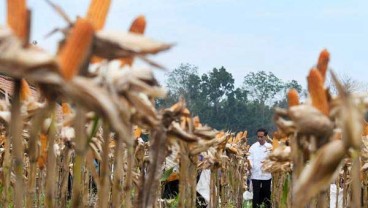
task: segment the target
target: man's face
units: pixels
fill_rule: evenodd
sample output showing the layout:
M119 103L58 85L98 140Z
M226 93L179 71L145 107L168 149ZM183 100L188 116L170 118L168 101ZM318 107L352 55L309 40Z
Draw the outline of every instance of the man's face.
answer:
M257 137L259 142L262 144L265 142L265 133L263 132L257 132Z

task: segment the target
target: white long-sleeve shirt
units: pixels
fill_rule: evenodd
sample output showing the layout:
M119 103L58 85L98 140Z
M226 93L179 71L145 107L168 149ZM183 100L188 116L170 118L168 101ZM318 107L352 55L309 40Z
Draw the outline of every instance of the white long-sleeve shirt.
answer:
M272 174L268 172L264 172L262 169L262 161L264 161L267 157L270 152L271 147L273 146L271 144L266 142L263 146L258 142L256 142L250 147L249 152L249 159L252 167L251 172L251 179L260 180L268 180L272 178Z

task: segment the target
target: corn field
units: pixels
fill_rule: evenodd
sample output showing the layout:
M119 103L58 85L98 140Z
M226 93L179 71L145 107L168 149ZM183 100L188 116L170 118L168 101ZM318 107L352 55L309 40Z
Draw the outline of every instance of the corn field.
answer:
M7 0L7 24L0 27L0 68L2 92L0 103L0 206L6 207L198 207L197 186L197 176L205 172L209 173L208 195L205 204L209 207L245 207L243 194L248 188L246 183L249 173L247 131L235 132L217 130L201 123L200 118L192 115L183 98L167 109L155 109L154 99L165 98L167 91L159 85L153 74L153 68L165 69L162 65L152 60L152 55L169 50L174 45L145 37L146 20L144 16L137 17L132 23L129 32L103 30L112 0L91 0L87 13L74 20L69 17L66 10L47 0L52 9L66 21L68 27L53 30L48 36L58 33L64 34L56 54L49 53L29 41L32 24L30 11L25 0ZM364 119L368 104L368 96L350 93L328 67L330 53L324 49L307 77L309 96L301 103L298 93L291 88L287 95L288 109L275 108L274 120L278 129L269 140L273 145L272 152L263 164L263 169L272 173L272 207L368 207L368 125ZM165 185L172 181L179 181L179 190L176 198L166 199L162 197ZM330 184L336 184L338 200L334 206L330 205ZM324 83L330 74L338 93L332 95ZM135 58L145 62L146 66L140 67L132 66Z

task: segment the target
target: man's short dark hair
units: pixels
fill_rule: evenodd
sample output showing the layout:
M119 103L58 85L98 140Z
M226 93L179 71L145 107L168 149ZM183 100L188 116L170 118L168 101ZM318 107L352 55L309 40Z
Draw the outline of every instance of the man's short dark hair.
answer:
M266 136L267 136L268 133L266 129L265 128L261 128L257 130L257 134L259 132L263 132L265 137Z

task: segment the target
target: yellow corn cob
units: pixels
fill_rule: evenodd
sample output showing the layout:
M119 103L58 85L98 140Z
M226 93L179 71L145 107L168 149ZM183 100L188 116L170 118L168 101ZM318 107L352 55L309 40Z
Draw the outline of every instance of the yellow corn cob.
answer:
M317 69L318 69L322 76L324 82L326 79L326 74L329 60L330 56L329 52L325 49L321 51L318 61L317 65Z
M308 90L311 97L312 103L312 105L323 113L323 114L328 115L329 113L329 108L326 94L323 85L323 79L320 73L316 68L312 69L311 70L308 77L307 76L308 84Z
M61 73L65 79L70 80L76 74L77 74L85 61L89 53L90 47L91 49L94 34L94 30L90 22L84 19L78 19L73 28L70 35L68 37L65 44L62 48L60 52L58 57L60 66Z
M133 21L129 30L130 32L140 34L144 34L146 26L146 20L144 16L142 15L140 16L139 16ZM134 58L132 57L126 57L128 58L124 58L120 59L121 63L121 66L126 66L124 65L130 66L132 65Z
M21 82L21 92L20 97L22 101L28 100L32 95L30 87L27 82L26 80L22 79Z
M41 169L43 169L45 166L47 159L47 144L48 140L47 135L43 134L41 134L40 137L40 141L41 145L40 150L40 154L37 160L38 167Z
M288 99L288 106L290 107L294 106L299 105L299 99L298 92L293 88L289 90L287 95Z
M92 0L87 13L87 18L92 24L95 30L100 30L104 27L105 23L110 6L111 2L111 0Z
M7 0L7 22L9 27L13 30L14 34L24 42L26 42L28 38L29 34L29 25L28 27L29 21L29 16L28 11L26 5L26 0Z

